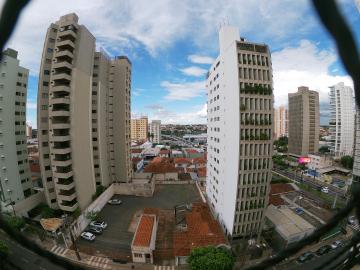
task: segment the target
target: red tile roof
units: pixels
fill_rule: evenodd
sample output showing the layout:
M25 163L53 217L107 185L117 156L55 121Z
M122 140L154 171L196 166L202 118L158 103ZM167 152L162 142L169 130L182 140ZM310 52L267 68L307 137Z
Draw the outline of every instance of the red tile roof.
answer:
M202 168L198 168L197 170L197 173L198 177L206 177L206 167Z
M143 149L139 149L135 148L137 149L131 149L131 153L140 153L144 150Z
M189 159L180 157L178 158L174 158L174 163L177 164L191 164L191 161Z
M174 256L189 256L192 249L198 247L202 247L212 245L227 244L224 235L218 222L212 216L208 207L205 203L194 203L192 207L192 211L186 214L187 231L174 231L174 241L173 245L174 251Z
M155 221L155 217L151 215L144 215L144 213L141 217L139 224L135 233L133 244L133 246L137 246L148 247L150 246L151 239L153 228Z
M149 173L168 173L177 172L177 170L173 162L173 159L169 158L167 158L155 157L151 162L151 163L147 165L144 169L144 172Z
M199 151L195 149L186 149L185 151L190 154L195 154L199 153Z
M193 158L192 161L193 164L206 164L206 160L204 158L200 157L196 158Z
M170 150L160 150L159 154L170 154Z

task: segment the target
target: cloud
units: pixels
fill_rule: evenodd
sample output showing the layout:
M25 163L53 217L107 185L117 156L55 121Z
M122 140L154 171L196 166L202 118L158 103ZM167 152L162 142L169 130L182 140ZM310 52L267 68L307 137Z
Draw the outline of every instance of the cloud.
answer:
M185 75L198 77L203 76L207 73L207 70L199 67L193 66L185 68L182 69L179 69L181 72L185 74Z
M37 103L35 102L28 101L26 105L27 107L27 109L35 109L36 111L37 107Z
M211 64L216 60L213 58L208 56L198 55L193 54L188 56L188 60L193 63L200 64Z
M164 108L164 107L158 104L154 104L150 105L147 105L146 108L153 110L163 110Z
M336 59L336 54L333 50L320 49L312 42L305 40L301 40L298 46L291 47L287 47L272 54L274 88L275 101L276 105L287 104L288 97L288 93L296 92L299 86L307 86L311 89L319 92L320 103L328 103L328 95L329 91L328 87L342 81L347 85L353 86L352 79L348 76L333 75L329 72L331 65L335 63Z
M160 105L152 107L155 108L150 112L149 116L150 120L161 119L163 124L206 124L207 114L207 105L205 104L201 106L195 106L188 112L181 112L177 111L175 112L171 110L166 109Z
M165 81L161 82L161 87L163 87L168 93L164 98L167 100L189 100L193 98L202 96L205 92L205 81L188 82L180 83L173 83L168 81Z

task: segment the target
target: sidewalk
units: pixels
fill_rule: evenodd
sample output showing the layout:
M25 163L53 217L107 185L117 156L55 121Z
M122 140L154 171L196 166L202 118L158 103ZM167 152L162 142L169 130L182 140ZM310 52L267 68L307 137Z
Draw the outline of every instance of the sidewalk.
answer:
M172 266L161 266L149 264L128 263L126 264L115 263L110 259L105 257L95 256L90 255L80 252L80 256L81 260L79 261L74 250L66 248L62 246L54 244L53 241L48 240L48 239L42 242L38 239L33 238L32 240L34 241L45 249L73 263L87 267L90 267L94 269L119 270L137 269L144 270L179 270L180 267ZM187 267L181 267L183 269L187 269Z

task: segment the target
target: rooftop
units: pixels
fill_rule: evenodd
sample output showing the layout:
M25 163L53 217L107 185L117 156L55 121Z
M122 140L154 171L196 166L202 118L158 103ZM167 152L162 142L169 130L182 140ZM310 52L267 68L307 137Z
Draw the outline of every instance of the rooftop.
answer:
M212 245L227 244L225 238L218 222L212 216L208 207L205 203L193 203L191 212L186 213L186 220L187 230L178 230L174 232L174 241L173 245L174 249L174 256L189 256L192 249L198 247L202 247Z
M149 247L151 242L153 228L155 221L155 217L157 216L153 215L143 214L140 219L137 229L135 233L134 238L132 245L135 246Z
M190 164L191 162L189 159L185 158L174 158L174 163L177 164L183 164L187 163L185 164Z

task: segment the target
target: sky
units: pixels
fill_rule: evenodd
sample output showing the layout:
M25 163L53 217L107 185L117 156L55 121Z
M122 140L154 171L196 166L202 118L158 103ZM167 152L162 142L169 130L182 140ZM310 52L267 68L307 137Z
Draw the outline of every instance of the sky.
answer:
M218 54L218 33L220 25L229 24L239 28L240 36L250 41L269 44L272 54L275 106L286 105L288 93L296 92L298 86L306 86L320 92L320 124L328 124L328 87L342 81L353 87L352 80L346 73L338 58L336 48L334 43L319 21L309 0L251 0L221 0L184 0L180 1L172 0L120 0L116 1L98 0L64 0L60 1L32 0L22 14L13 35L6 46L19 51L18 57L22 66L30 69L27 109L27 121L36 128L36 105L38 76L45 35L50 23L57 21L61 15L74 12L79 16L79 23L85 25L97 39L97 48L103 48L110 56L127 55L132 63L132 117L147 115L151 119L159 119L164 123L194 124L199 123L206 123L206 103L205 74ZM354 0L338 0L343 14L352 28L358 45L360 40L360 15ZM1 7L5 0L0 0Z

